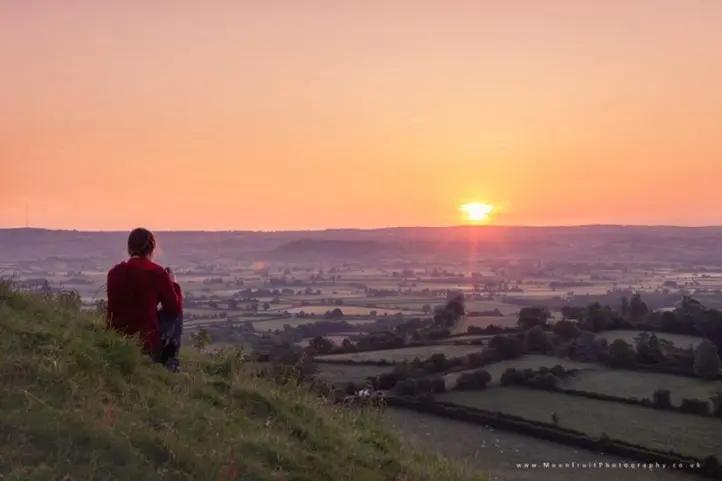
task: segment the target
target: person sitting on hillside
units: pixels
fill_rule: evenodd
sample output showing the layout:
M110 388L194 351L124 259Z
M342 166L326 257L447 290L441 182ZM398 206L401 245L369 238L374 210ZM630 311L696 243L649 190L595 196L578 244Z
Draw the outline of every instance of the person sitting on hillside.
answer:
M108 272L107 285L107 321L110 328L129 336L138 336L142 344L144 352L173 371L178 371L178 361L177 357L182 329L182 308L183 298L182 291L171 270L165 269L151 260L157 243L154 236L148 229L138 228L132 231L128 238L128 252L131 258L116 265Z

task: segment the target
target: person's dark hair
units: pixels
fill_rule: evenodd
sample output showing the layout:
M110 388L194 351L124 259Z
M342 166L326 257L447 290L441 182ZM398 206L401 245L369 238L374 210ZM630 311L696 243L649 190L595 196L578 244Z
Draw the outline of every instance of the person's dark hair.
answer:
M128 252L130 256L148 257L153 252L156 246L156 241L154 235L148 230L144 228L136 228L129 234L128 241Z

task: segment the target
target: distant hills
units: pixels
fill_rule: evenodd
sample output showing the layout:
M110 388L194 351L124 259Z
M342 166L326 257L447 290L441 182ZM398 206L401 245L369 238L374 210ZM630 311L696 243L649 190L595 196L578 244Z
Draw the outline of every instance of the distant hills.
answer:
M580 261L636 262L672 262L706 264L722 264L722 227L621 226L609 225L570 227L515 227L493 226L411 227L373 229L339 229L308 231L287 231L265 232L243 231L215 232L189 231L158 232L158 238L167 260L217 261L224 258L258 260L329 259L367 260L373 258L426 259L503 258ZM46 258L111 260L123 258L127 232L97 232L32 229L0 229L0 262L35 261Z
M279 259L293 259L299 256L307 258L309 257L320 258L332 257L343 258L362 258L370 256L375 256L384 255L389 246L385 243L377 241L365 240L344 240L322 239L300 239L285 243L271 251L269 254L272 258Z

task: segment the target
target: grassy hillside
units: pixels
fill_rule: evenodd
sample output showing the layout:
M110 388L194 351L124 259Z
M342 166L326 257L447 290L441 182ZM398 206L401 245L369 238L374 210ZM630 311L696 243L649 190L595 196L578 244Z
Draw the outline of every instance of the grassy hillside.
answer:
M381 418L373 413L364 413L333 407L304 388L291 384L280 385L253 375L253 369L231 352L206 357L186 350L182 374L173 374L145 359L134 343L105 330L98 316L81 312L61 300L17 293L0 284L0 479L7 480L213 480L359 480L470 480L477 476L446 460L414 451L380 426Z

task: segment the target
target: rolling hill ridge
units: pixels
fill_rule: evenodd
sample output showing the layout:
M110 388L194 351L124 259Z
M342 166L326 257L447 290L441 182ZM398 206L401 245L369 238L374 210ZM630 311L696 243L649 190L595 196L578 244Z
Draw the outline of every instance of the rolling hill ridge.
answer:
M107 331L96 314L83 312L62 296L47 297L13 291L7 284L0 284L0 478L6 480L221 480L431 481L480 479L462 467L440 457L415 451L383 428L379 414L338 408L296 382L281 383L259 376L257 368L244 361L237 351L224 351L210 356L185 348L182 374L172 374L143 356L134 342Z

